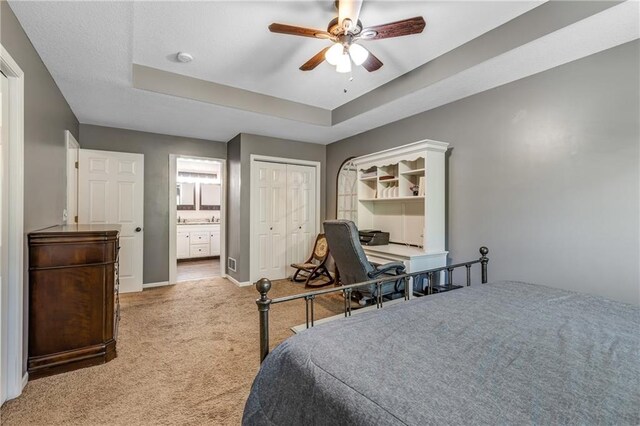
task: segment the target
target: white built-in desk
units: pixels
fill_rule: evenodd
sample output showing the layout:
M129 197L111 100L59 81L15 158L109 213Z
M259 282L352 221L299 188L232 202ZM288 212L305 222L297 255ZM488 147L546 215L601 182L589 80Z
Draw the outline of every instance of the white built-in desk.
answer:
M362 246L365 252L369 261L376 264L383 264L394 261L399 261L405 263L406 272L416 272L440 267L446 264L448 251L428 252L423 249L418 247L391 243L393 244L374 246ZM410 295L412 295L413 283L411 283Z

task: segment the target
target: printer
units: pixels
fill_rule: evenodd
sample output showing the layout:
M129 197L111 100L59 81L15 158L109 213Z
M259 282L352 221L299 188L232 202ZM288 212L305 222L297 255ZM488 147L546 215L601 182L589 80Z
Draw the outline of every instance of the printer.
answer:
M389 244L389 232L383 232L380 230L359 230L359 239L362 245L372 246L379 245L385 245Z

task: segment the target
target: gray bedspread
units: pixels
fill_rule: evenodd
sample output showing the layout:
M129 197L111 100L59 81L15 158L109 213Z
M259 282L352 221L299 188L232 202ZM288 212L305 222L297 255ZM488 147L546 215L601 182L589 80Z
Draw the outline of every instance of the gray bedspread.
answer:
M471 287L418 299L380 310L326 323L287 339L266 358L255 380L244 411L243 425L422 425L517 424L640 425L640 308L600 298L520 282L500 282Z

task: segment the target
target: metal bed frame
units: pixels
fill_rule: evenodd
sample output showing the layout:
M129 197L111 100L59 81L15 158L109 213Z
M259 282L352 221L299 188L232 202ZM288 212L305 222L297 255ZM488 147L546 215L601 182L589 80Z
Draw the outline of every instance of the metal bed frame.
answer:
M489 252L488 248L483 246L479 250L481 257L475 260L437 268L381 278L353 284L272 299L267 296L272 285L270 279L262 278L255 283L256 290L260 293L260 297L255 301L258 307L260 328L260 363L264 361L269 352L269 312L272 305L301 299L305 299L306 315L306 329L314 326L314 301L316 296L342 292L344 297L344 317L351 317L351 296L353 289L365 286L376 285L377 289L375 302L378 309L383 307L383 298L381 288L383 283L394 281L404 280L404 300L409 300L408 287L408 282L411 278L423 275L427 277L431 290L437 274L446 271L446 286L453 286L453 271L458 268L466 267L466 286L471 286L471 267L475 264L481 264L481 281L484 285L488 279L487 266L490 259L486 256Z

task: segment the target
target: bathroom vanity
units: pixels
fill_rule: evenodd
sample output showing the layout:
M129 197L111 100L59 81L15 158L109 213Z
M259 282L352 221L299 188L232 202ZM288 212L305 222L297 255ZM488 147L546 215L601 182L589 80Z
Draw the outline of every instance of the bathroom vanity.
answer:
M177 225L177 260L187 259L220 256L220 222L188 222L186 223L181 223Z

